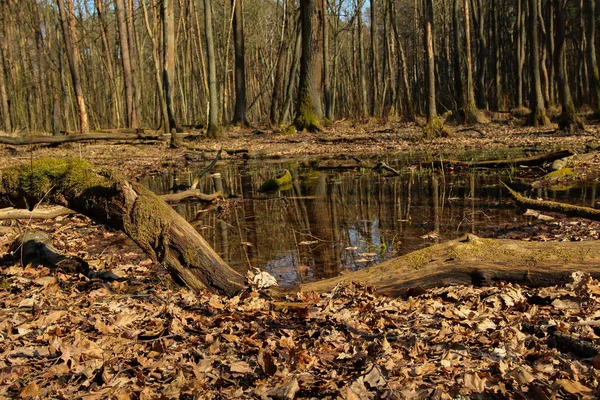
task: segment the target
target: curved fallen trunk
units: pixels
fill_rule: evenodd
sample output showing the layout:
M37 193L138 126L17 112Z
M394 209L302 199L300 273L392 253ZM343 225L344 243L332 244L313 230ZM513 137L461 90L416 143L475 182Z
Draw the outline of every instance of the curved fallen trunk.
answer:
M42 200L67 207L89 217L94 220L123 231L154 260L164 263L171 273L192 290L211 288L228 295L234 295L246 286L245 279L225 263L196 230L159 197L138 183L128 181L114 171L96 172L90 163L77 159L70 160L42 159L29 164L3 169L0 183L0 205L33 206Z
M576 271L588 272L596 279L600 278L600 241L572 242L532 242L498 239L482 239L470 234L460 239L425 248L368 268L345 275L321 281L301 285L299 290L323 292L330 290L340 283L354 281L374 286L377 292L389 294L393 296L404 296L421 293L426 288L456 285L490 285L502 281L517 283L529 286L549 286L569 282L571 274Z

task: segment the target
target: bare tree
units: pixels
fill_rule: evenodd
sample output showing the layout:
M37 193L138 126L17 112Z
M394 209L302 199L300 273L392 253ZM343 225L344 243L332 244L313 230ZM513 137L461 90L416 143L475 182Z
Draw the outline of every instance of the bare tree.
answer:
M247 125L246 81L245 64L245 46L244 29L243 6L243 0L232 0L232 6L234 10L233 26L235 62L235 106L233 120L233 124Z
M127 110L127 126L130 128L138 128L139 126L138 114L137 114L135 98L136 97L133 73L130 56L130 46L123 0L115 0L115 5L118 22L119 40L121 51L121 60L122 64L124 81Z
M593 100L593 104L594 110L597 115L600 115L600 75L598 65L596 58L595 32L596 28L596 11L595 0L585 0L586 29L587 51L587 57L588 67L591 83L591 92Z
M530 90L530 104L531 112L528 119L529 124L533 126L545 126L551 124L546 114L541 82L540 65L539 30L539 9L538 0L529 0L529 24L528 31L530 46L530 75L532 84Z
M300 75L296 115L294 124L298 130L319 131L322 118L321 96L322 90L323 42L322 30L323 6L323 0L300 0L300 11L302 42L302 50L300 64Z
M77 40L75 28L75 14L72 0L57 0L59 9L62 26L63 36L65 44L72 81L76 97L76 102L79 114L80 130L83 133L89 133L89 128L88 115L79 73L81 62L81 58L79 50L76 44Z
M204 0L205 32L207 53L209 94L209 109L207 133L207 137L215 139L219 138L223 135L219 120L218 113L219 105L218 101L216 63L214 40L213 36L212 5L211 0Z

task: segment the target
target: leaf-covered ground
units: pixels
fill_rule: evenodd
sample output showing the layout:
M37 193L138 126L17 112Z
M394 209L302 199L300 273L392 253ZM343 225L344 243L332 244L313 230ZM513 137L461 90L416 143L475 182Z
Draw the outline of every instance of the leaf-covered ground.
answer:
M49 223L32 223L27 226L51 231L56 247L68 254L82 256L97 270L112 270L123 281L107 282L44 267L22 267L7 257L7 246L16 234L0 236L0 257L6 257L0 268L0 398L142 398L371 399L382 398L494 398L575 399L600 397L600 283L585 276L574 276L571 286L535 289L506 284L495 287L455 287L435 289L406 300L375 295L371 289L358 285L339 287L327 294L300 294L277 300L252 290L230 299L209 292L194 294L173 284L163 267L149 261L123 234L105 229L80 216L68 216ZM235 131L223 142L202 140L192 144L210 160L220 146L232 151L223 157L286 157L351 154L392 158L409 151L470 151L481 156L483 150L530 147L537 151L562 147L581 149L597 148L600 144L597 127L593 126L583 135L558 137L551 131L534 131L500 125L459 132L454 138L424 143L419 127L391 123L371 127L337 124L324 134L287 136L270 132ZM0 165L10 165L45 156L84 157L99 165L117 167L129 177L184 164L187 150L168 150L160 143L141 145L69 144L57 148L0 146ZM571 220L559 220L501 233L509 237L534 240L585 240L598 238L598 224Z
M125 251L120 259L108 261L114 272L128 280L109 283L42 267L7 266L0 271L0 398L142 398L241 398L272 399L329 398L333 399L416 398L537 398L593 398L600 395L600 356L595 355L600 333L600 283L585 276L575 276L569 286L534 289L505 284L494 287L453 287L433 290L406 300L375 295L370 289L359 285L339 287L323 295L306 293L275 300L253 290L230 299L208 292L198 294L173 286L162 267ZM115 241L115 233L105 232L108 241Z

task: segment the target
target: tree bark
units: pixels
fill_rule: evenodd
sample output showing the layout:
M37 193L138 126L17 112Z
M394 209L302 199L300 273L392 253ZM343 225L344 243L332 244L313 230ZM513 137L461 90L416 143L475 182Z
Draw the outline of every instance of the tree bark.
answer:
M562 110L559 120L559 129L571 132L578 132L584 129L582 121L575 115L575 107L572 99L571 92L569 87L566 69L565 39L566 23L566 17L565 0L553 0L555 15L555 47L554 62L559 94L559 99L561 104Z
M75 17L73 4L72 0L57 0L59 8L61 22L62 26L63 36L67 52L67 57L76 98L76 102L78 110L80 127L80 132L85 133L89 132L89 126L88 115L81 82L79 71L81 63L81 58L77 42L75 26Z
M539 30L539 18L538 14L539 8L538 0L529 0L529 27L528 31L530 46L530 75L531 79L530 98L530 104L531 112L528 118L529 125L534 126L546 126L551 124L546 114L541 82L540 65Z
M598 65L596 58L595 33L596 27L596 11L595 0L585 0L586 14L587 53L586 51L588 66L588 72L590 76L591 86L591 91L593 103L592 104L594 111L597 115L600 115L600 75Z
M136 89L134 83L134 79L130 55L130 46L123 0L115 0L115 5L118 23L119 41L121 49L121 60L123 71L127 111L127 127L135 129L139 127L139 123L135 100L136 94Z
M248 124L247 117L246 82L245 55L244 19L243 16L243 0L232 0L232 7L234 7L233 29L234 41L234 49L235 57L234 61L235 67L235 106L233 120L233 124L240 124L245 126Z
M524 9L527 0L517 0L517 72L517 89L516 104L518 108L524 107L524 88L523 90L524 82L524 78L523 74L525 62L525 40L526 36L525 23L525 14Z
M2 49L0 47L0 100L1 112L2 116L3 128L5 132L11 132L12 130L11 117L9 103L8 92L7 94L6 76L4 64L5 57L4 57Z
M322 26L323 0L300 0L300 12L302 39L302 49L300 63L300 74L296 114L294 124L298 130L319 131L322 118L321 95L322 91L323 43Z
M173 0L162 0L163 45L163 83L166 109L167 113L168 121L165 121L165 131L167 131L167 125L171 135L170 148L176 148L180 146L177 134L179 129L175 119L174 104L175 78L175 64L176 60L175 53L175 31L174 8Z
M323 81L324 96L325 116L328 122L333 122L332 90L330 81L329 50L329 21L327 7L328 0L323 0L323 9L322 13L323 17Z
M427 119L428 123L437 117L436 98L435 75L434 39L433 35L434 19L433 0L425 0L424 25L425 39L424 39L426 59L427 103Z
M4 169L2 185L0 189L0 203L5 204L9 201L19 206L36 204L43 199L56 204L66 206L99 222L123 231L147 254L154 260L165 264L173 275L191 289L197 291L208 288L233 296L246 286L244 278L227 265L194 228L161 199L138 183L127 181L116 172L103 175L97 174L91 164L82 160L54 160L44 159L30 164Z
M204 0L205 33L207 53L208 75L209 97L209 109L207 133L207 137L214 139L221 138L223 134L218 115L219 105L218 101L217 82L216 62L214 41L213 36L212 7L212 0Z

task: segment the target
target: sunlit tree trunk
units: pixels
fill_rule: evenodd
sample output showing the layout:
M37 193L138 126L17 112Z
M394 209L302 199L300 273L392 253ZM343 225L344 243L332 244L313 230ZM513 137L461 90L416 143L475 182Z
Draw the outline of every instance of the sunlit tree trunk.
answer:
M103 0L95 0L94 2L99 21L99 25L102 43L103 53L105 60L104 64L105 64L107 70L109 82L109 90L112 96L113 106L114 118L108 120L113 124L118 126L120 123L120 102L118 94L113 63L113 59L110 48L103 8Z
M323 0L323 9L322 13L323 17L323 79L324 96L325 116L330 123L333 119L332 96L332 92L330 80L329 53L329 22L327 10L327 4L328 0Z
M38 116L41 120L42 126L45 131L49 128L49 119L48 106L51 102L47 95L46 63L45 56L45 48L42 31L44 28L41 21L38 4L38 0L31 0L32 7L33 29L35 34L35 38L37 54L37 59L38 80L39 92L41 104L40 115Z
M244 29L243 6L243 0L232 0L232 7L234 7L233 30L234 37L235 69L235 106L233 120L233 124L238 124L247 125L246 77L245 60L245 46Z
M207 137L215 139L222 137L223 133L220 124L218 114L219 106L217 88L217 77L216 66L215 49L213 35L212 7L211 0L204 0L205 32L207 53L208 75L209 97L209 109L207 133Z
M368 97L366 73L366 68L364 44L364 38L362 16L362 9L363 1L359 0L357 4L357 18L358 62L359 81L360 89L360 105L361 117L365 118L369 116Z
M296 115L294 123L297 129L311 131L320 130L322 115L321 97L322 91L323 44L322 25L323 0L300 0L300 12L302 39L302 50L300 62L300 74Z
M428 123L438 117L436 105L435 67L434 42L433 33L434 21L433 0L425 0L424 22L425 20L424 28L425 38L424 42L425 46L426 62L426 78L427 82L426 86L427 90L427 96L426 114Z
M139 128L139 123L135 100L135 87L130 55L130 47L129 38L127 30L126 19L123 0L115 0L115 5L118 22L119 41L121 49L121 60L123 71L127 111L127 126L130 128Z
M162 0L163 45L163 90L168 119L165 123L165 132L172 132L172 136L171 147L177 147L177 137L175 132L178 128L176 121L174 109L175 73L175 64L176 60L175 53L175 31L174 8L173 0Z
M88 115L79 73L79 69L81 64L81 59L79 50L77 46L77 40L75 28L75 17L73 4L72 0L57 0L59 9L62 26L63 36L66 48L67 57L69 64L73 86L75 93L79 117L80 129L82 133L89 133Z
M463 79L463 71L460 54L461 45L460 34L460 0L453 0L453 40L455 49L453 53L454 75L454 89L455 93L454 96L456 103L456 108L459 114L459 119L464 121L465 117L464 115L465 107L465 97Z
M524 94L523 84L524 78L523 74L525 62L525 23L525 16L524 9L527 0L517 0L517 66L517 92L516 101L517 107L524 107L524 99L523 92Z
M10 113L8 97L6 83L6 77L4 63L4 57L2 49L0 47L0 102L2 118L3 126L4 131L8 132L12 132L12 127Z

